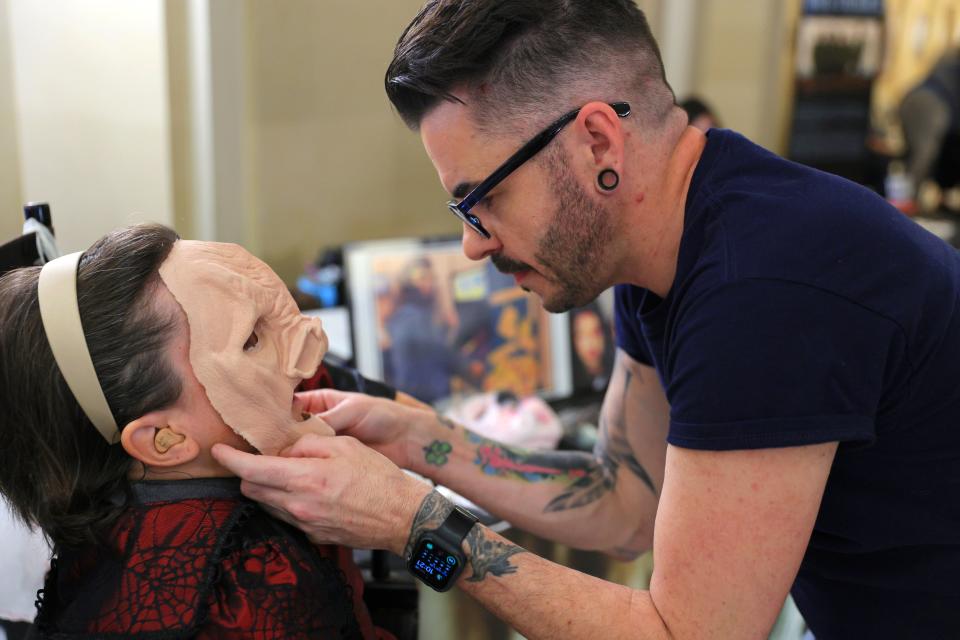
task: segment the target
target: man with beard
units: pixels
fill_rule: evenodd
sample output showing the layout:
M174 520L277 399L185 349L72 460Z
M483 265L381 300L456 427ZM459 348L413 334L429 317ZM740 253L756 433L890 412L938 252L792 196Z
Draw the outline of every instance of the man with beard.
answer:
M464 227L463 250L472 259L489 258L557 312L581 305L616 283L617 360L603 409L601 436L594 454L519 451L491 442L429 412L350 394L325 392L306 399L345 438L303 438L282 457L255 457L220 446L217 459L246 479L243 490L320 541L385 547L410 558L414 574L432 539L457 540L448 559L468 565L455 583L529 638L765 638L789 590L818 638L951 637L960 604L960 397L960 257L951 249L858 185L781 159L730 131L693 129L674 99L646 20L631 0L430 0L401 36L386 78L388 96L406 123L417 130ZM573 546L631 557L653 545L655 568L649 590L635 590L576 573L526 552L454 510L450 503L414 480L397 481L395 465L412 469L457 491L519 527Z

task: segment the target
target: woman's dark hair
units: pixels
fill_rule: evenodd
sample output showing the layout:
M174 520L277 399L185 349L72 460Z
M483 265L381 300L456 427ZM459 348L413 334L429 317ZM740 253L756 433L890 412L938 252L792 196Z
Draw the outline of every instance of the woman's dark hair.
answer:
M86 417L66 384L50 350L39 310L37 286L40 267L13 270L0 279L0 491L20 518L30 526L39 526L56 547L98 541L123 507L116 498L125 494L133 461L119 444L109 445ZM158 270L177 239L175 231L159 225L139 225L112 232L93 245L80 260L77 281L78 299L84 332L99 381L119 428L142 415L173 404L181 393L181 382L164 353L177 324L175 316L159 312L151 301L159 280Z
M387 95L409 128L418 128L425 115L441 101L461 101L451 92L464 86L470 93L474 117L480 127L495 126L499 129L516 118L525 116L549 120L580 104L554 105L559 100L572 100L579 84L602 85L606 95L579 96L588 100L629 100L637 119L649 126L659 124L674 104L674 95L666 80L659 49L643 13L632 0L429 0L401 35L385 77Z

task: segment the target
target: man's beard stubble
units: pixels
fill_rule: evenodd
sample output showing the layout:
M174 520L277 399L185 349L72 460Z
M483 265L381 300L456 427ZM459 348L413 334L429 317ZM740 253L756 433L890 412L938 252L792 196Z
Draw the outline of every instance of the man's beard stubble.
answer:
M552 296L541 295L545 310L554 313L561 313L588 303L598 296L603 288L590 276L602 270L604 250L613 238L612 226L608 210L593 201L578 183L570 170L559 158L550 157L547 161L557 204L552 223L540 241L534 257L551 273L547 276L560 290ZM504 273L514 273L532 268L525 264L498 254L490 258L497 269Z

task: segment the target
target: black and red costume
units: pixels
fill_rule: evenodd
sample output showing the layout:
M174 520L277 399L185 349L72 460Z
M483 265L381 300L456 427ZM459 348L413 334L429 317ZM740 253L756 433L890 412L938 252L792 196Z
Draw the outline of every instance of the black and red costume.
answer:
M238 478L135 482L124 513L113 526L109 543L59 550L39 600L35 635L44 638L254 638L258 639L335 638L390 638L374 628L362 600L362 579L347 548L312 545L302 532L273 518L240 494Z

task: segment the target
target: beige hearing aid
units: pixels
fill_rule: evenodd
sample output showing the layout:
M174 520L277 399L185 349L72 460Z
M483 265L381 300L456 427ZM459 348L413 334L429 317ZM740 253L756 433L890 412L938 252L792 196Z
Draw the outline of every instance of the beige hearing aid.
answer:
M181 434L177 434L168 427L165 427L157 432L155 439L155 448L161 453L166 453L169 449L185 440L185 436Z

